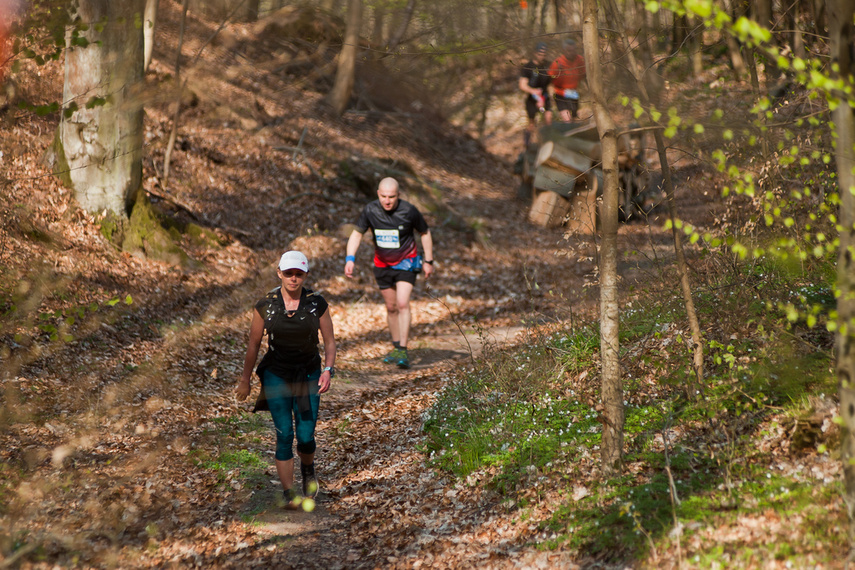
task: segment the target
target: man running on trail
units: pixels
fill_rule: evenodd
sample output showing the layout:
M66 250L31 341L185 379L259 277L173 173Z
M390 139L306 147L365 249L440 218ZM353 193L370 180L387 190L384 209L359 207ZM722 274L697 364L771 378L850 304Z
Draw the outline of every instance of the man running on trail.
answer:
M551 78L548 73L548 67L546 63L547 43L541 42L536 45L534 57L522 66L519 81L519 89L527 94L525 101L525 108L529 121L524 134L524 142L527 149L536 128L538 112L544 113L544 121L547 125L551 124L552 115L551 106L551 99L547 91Z
M563 44L563 54L556 59L549 68L549 75L551 76L555 102L562 121L567 122L578 119L579 97L578 89L580 84L586 77L585 62L583 57L576 52L576 41L567 38Z
M427 280L433 272L433 248L432 237L425 219L415 206L399 198L399 184L394 178L388 177L380 181L377 193L378 199L365 206L357 222L357 228L350 235L346 249L345 275L352 279L355 262L355 257L364 233L370 228L373 233L375 245L374 274L386 307L388 324L393 346L393 350L383 358L384 362L396 364L399 368L410 368L407 346L411 317L409 303L418 272L423 271ZM420 233L424 259L418 255L414 232Z

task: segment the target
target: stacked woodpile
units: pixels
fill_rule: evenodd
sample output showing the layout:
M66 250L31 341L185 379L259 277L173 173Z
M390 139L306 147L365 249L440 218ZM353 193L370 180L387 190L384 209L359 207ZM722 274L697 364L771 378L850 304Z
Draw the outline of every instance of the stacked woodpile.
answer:
M532 164L527 164L523 170L523 183L531 185L533 198L529 218L532 223L546 227L565 225L570 232L593 232L596 227L597 198L602 192L602 150L596 126L593 122L581 123L557 123L543 127L539 132L540 142ZM636 211L635 199L646 187L648 178L639 139L623 134L618 138L619 166L622 191L621 203L622 217L627 220Z

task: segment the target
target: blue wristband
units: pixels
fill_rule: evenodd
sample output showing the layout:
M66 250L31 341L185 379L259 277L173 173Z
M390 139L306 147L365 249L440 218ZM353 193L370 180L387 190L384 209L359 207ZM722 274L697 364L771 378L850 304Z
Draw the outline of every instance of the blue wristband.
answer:
M346 258L346 262L355 262L355 256L351 255L347 255Z

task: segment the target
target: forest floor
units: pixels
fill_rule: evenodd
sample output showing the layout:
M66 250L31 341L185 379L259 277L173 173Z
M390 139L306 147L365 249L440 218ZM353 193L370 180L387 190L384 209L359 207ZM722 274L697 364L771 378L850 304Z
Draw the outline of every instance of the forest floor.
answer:
M208 229L215 239L181 239L193 263L176 265L117 250L99 232L99 217L79 211L70 192L53 179L44 159L59 118L8 110L0 154L4 174L0 244L3 290L14 292L17 320L2 333L4 406L0 435L3 565L31 568L75 567L334 568L568 568L601 566L570 551L544 549L540 522L548 517L551 488L543 489L543 501L525 513L486 488L452 480L426 468L421 423L435 396L482 351L524 342L533 326L597 315L595 238L528 224L526 203L518 201L512 165L521 144L521 122L482 145L455 126L437 125L413 113L349 112L338 120L324 112L320 95L291 78L269 72L265 62L238 57L234 45L208 45L190 83L194 96L183 113L168 189L158 184L172 116L167 102L146 109L145 185L154 202L181 219ZM272 464L273 434L270 420L232 397L242 366L253 302L276 284L274 261L289 247L306 252L312 268L308 286L322 292L330 304L338 343L337 376L321 403L317 463L323 491L313 512L285 511L276 504L280 491ZM430 281L419 280L412 303L411 370L400 370L379 361L389 348L383 305L370 271L370 246L361 246L355 280L342 275L347 230L374 188L359 188L353 165L402 173L403 197L426 207L434 202L411 188L439 188L441 208L426 213L434 236L437 271ZM621 289L652 280L673 282L664 213L654 208L649 217L621 225L619 234ZM700 229L711 225L722 207L713 174L678 161L680 215ZM158 46L148 80L154 85L168 82L177 34L177 6L164 3ZM23 96L47 102L61 97L61 70L45 68L19 77ZM242 450L261 453L271 461L260 479L247 481L239 465L226 469L217 459ZM184 53L195 54L213 27L195 19L189 27ZM46 321L75 337L68 342L51 340ZM660 553L656 565L677 567L677 551ZM817 459L812 466L835 478L835 467ZM606 566L646 566L652 561L623 560ZM248 27L233 32L238 39L251 35Z

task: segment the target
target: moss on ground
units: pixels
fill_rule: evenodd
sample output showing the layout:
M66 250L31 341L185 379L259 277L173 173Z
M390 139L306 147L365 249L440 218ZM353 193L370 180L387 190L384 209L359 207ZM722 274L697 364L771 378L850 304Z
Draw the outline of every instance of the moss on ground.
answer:
M140 253L149 258L167 262L174 265L187 266L192 265L192 260L175 244L168 231L164 229L150 202L144 192L140 191L138 195L125 232L122 244L122 249L133 254Z

